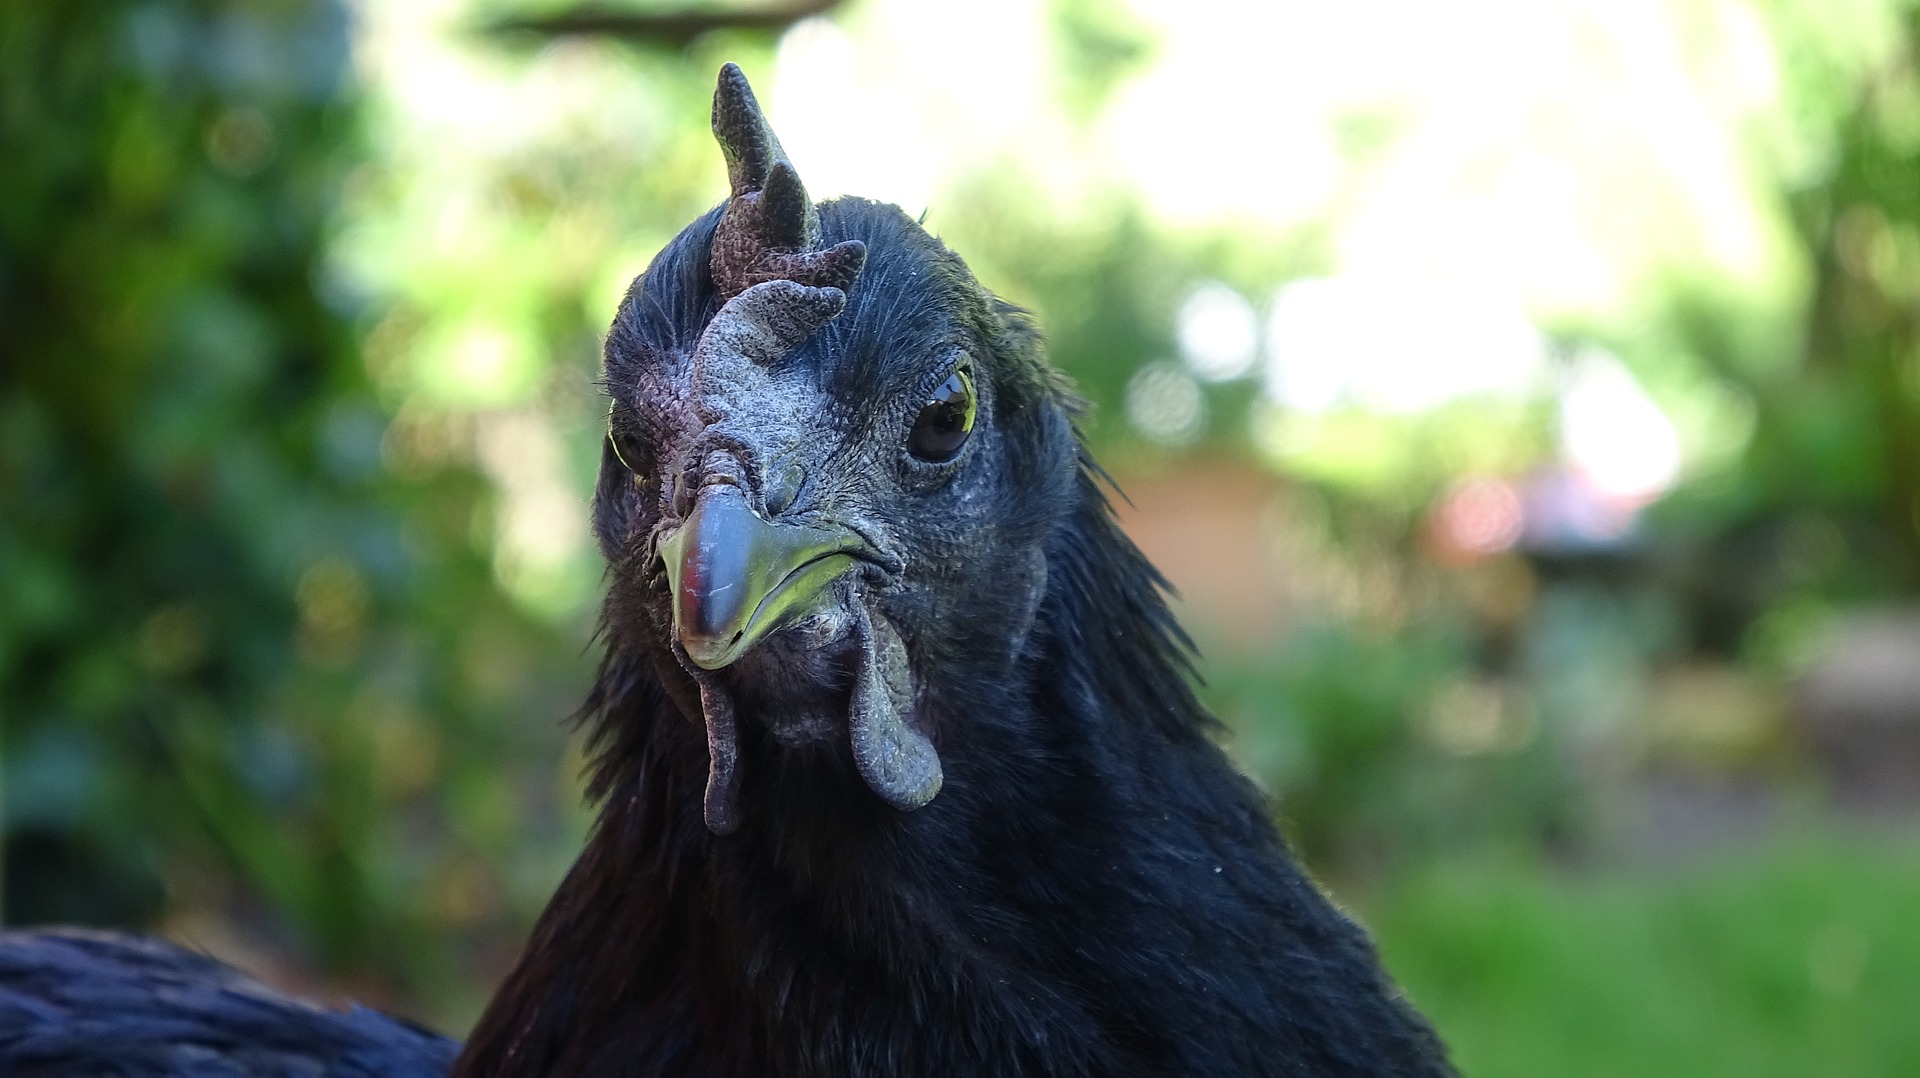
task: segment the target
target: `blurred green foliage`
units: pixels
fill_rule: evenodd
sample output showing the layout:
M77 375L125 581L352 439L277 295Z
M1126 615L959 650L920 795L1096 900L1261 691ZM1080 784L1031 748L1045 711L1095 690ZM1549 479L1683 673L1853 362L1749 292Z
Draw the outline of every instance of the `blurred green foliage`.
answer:
M1751 851L1657 873L1644 870L1565 879L1546 878L1524 861L1471 861L1429 868L1378 892L1362 909L1389 966L1446 1037L1463 1073L1478 1076L1668 1074L1895 1076L1920 1070L1920 1032L1910 1018L1920 1006L1920 983L1910 974L1920 960L1920 935L1909 912L1920 899L1920 858L1910 846L1823 833L1798 836L1765 853Z
M1470 678L1472 659L1461 651L1470 638L1453 626L1415 625L1388 635L1334 622L1296 629L1270 645L1268 652L1223 665L1207 684L1208 702L1236 732L1234 747L1241 762L1279 796L1281 821L1296 850L1319 870L1344 883L1362 885L1387 867L1486 850L1489 845L1519 854L1553 850L1577 837L1582 817L1572 751L1555 736L1571 724L1548 724L1548 736L1537 736L1532 705L1520 686Z
M1675 767L1744 780L1800 782L1809 772L1784 721L1794 681L1849 613L1912 601L1920 582L1920 186L1920 12L1908 3L1817 11L1791 5L1763 6L1777 42L1795 161L1775 160L1776 198L1795 229L1805 305L1759 309L1710 281L1672 279L1656 313L1633 327L1568 326L1558 333L1561 358L1592 338L1614 346L1677 417L1710 443L1680 485L1647 511L1626 541L1587 549L1536 548L1471 567L1451 564L1432 549L1432 510L1453 476L1515 475L1550 442L1553 418L1536 407L1465 402L1411 417L1350 412L1286 419L1286 475L1296 502L1320 505L1341 555L1298 562L1302 574L1360 575L1385 595L1335 617L1309 617L1278 639L1231 651L1232 665L1210 672L1209 698L1234 728L1242 760L1278 794L1289 833L1313 863L1336 875L1489 847L1579 857L1610 845L1620 797L1633 797L1636 774ZM1869 59L1839 40L1884 17L1888 36ZM1777 133L1758 151L1784 159ZM1296 253L1311 268L1313 244L1304 240ZM1502 743L1501 727L1525 731Z
M458 942L536 903L576 830L552 726L583 679L576 651L504 602L471 535L490 493L469 467L449 466L402 478L385 465L389 422L360 361L355 320L364 301L328 261L328 229L342 177L361 151L345 7L327 0L266 4L106 1L0 9L0 424L0 714L4 719L7 915L10 920L137 923L193 906L270 915L269 932L335 970L358 969L401 986L463 962Z
M576 768L559 725L586 686L598 563L583 525L599 445L598 336L628 279L724 189L705 119L712 71L724 57L772 66L766 34L706 33L686 46L456 31L458 60L493 78L491 95L465 100L445 55L360 54L341 0L83 0L0 6L0 734L8 921L150 924L268 949L454 1024L470 1015L579 844ZM1675 278L1635 326L1552 326L1556 363L1595 341L1613 348L1673 414L1705 463L1608 549L1511 550L1465 564L1435 549L1433 509L1461 473L1517 476L1551 454L1554 418L1543 401L1456 401L1414 417L1346 411L1279 417L1248 378L1191 385L1204 409L1196 448L1160 445L1128 424L1128 387L1151 365L1175 366L1179 304L1203 280L1251 294L1336 269L1334 224L1316 220L1276 236L1159 221L1136 191L1095 182L1068 207L1039 196L1024 161L988 156L969 166L928 219L987 284L1039 313L1055 358L1095 405L1084 426L1102 460L1125 477L1228 458L1267 465L1287 505L1284 554L1314 591L1279 636L1211 649L1205 692L1309 863L1371 914L1391 962L1476 1073L1907 1071L1914 1059L1896 972L1913 942L1888 911L1914 897L1911 858L1815 849L1650 883L1544 882L1541 866L1590 865L1646 770L1682 765L1744 780L1799 775L1781 703L1824 629L1850 608L1920 588L1920 86L1912 15L1864 62L1840 16L1772 4L1784 119L1754 136L1794 231L1807 302L1761 308L1715 282ZM1156 30L1113 0L1057 0L1044 12L1067 114L1088 128L1157 53ZM1388 109L1343 118L1336 150L1363 175L1408 122ZM1872 942L1844 993L1837 986L1858 938ZM367 7L368 21L419 17L400 5Z

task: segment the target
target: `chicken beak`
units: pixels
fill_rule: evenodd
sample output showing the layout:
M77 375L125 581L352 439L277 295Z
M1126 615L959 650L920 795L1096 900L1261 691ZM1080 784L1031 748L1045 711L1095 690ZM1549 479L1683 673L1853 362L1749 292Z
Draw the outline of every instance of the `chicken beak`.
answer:
M707 486L681 526L658 543L672 590L674 628L688 658L699 667L713 671L733 663L759 641L818 609L834 581L853 565L860 544L847 533L811 527L769 523L753 511L743 490L727 483Z

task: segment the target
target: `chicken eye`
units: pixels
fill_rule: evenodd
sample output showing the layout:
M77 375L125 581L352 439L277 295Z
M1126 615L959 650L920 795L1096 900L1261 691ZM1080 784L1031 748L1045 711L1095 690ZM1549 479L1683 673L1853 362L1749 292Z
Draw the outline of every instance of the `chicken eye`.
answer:
M617 459L643 484L650 482L655 477L650 458L644 446L630 434L615 428L608 431L608 442Z
M908 441L909 453L921 460L936 463L952 460L964 445L973 427L976 416L976 399L971 378L965 370L956 370L933 392L916 417Z

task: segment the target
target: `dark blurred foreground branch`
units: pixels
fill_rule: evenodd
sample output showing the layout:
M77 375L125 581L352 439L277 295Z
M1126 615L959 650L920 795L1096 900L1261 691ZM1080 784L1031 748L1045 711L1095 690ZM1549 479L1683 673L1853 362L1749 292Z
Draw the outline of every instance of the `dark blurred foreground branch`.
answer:
M767 7L646 12L589 4L551 13L501 17L486 24L487 31L500 34L533 34L552 37L586 35L614 37L681 47L705 33L716 30L781 31L803 19L825 13L840 5L841 0L801 0L801 2Z

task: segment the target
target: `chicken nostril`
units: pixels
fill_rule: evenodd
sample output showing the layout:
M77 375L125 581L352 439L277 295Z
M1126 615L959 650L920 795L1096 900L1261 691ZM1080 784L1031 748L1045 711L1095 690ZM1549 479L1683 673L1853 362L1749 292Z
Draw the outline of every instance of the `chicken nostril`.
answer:
M805 477L804 469L796 462L791 462L769 479L765 492L765 503L769 519L777 517L786 511L796 500Z
M688 469L681 472L673 486L672 503L675 514L683 519L692 510L696 489L693 471Z

